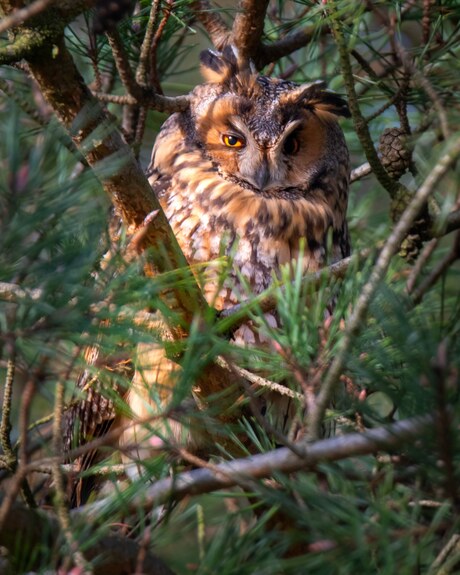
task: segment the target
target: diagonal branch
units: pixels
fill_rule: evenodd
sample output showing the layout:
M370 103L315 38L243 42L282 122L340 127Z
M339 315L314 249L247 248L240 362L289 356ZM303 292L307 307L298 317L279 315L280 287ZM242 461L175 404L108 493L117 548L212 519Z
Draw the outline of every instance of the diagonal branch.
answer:
M75 144L80 148L84 143L84 154L89 164L96 172L128 229L133 230L146 225L145 218L151 213L158 210L156 217L148 225L143 248L154 246L164 248L149 251L148 259L149 273L156 273L173 269L182 270L185 281L164 294L169 306L177 315L171 327L179 338L186 334L192 319L197 312L207 313L208 306L196 283L159 203L132 152L115 125L113 119L103 110L87 88L62 40L57 51L50 48L35 59L30 60L30 69L44 95L64 125L71 133ZM119 163L109 173L102 171L102 162ZM105 126L105 135L99 137L93 134L94 129Z
M222 50L230 41L231 33L224 21L215 9L212 8L208 0L193 0L192 6L198 18L209 35L213 44L218 50Z
M430 414L420 417L403 420L385 427L376 428L362 433L354 433L319 441L307 445L303 442L294 443L296 449L302 456L297 455L288 446L264 453L215 465L212 469L199 469L178 474L174 477L159 480L128 503L129 510L138 513L140 508L148 512L172 499L179 500L188 495L198 495L237 485L241 480L272 477L274 472L292 473L296 471L314 469L319 463L338 461L346 458L375 453L376 451L399 447L402 443L412 441L431 429L436 418ZM74 517L100 518L105 509L110 508L111 497L72 511Z
M23 8L14 11L0 21L0 35L11 28L21 24L30 18L39 14L47 8L55 0L36 0L29 5Z

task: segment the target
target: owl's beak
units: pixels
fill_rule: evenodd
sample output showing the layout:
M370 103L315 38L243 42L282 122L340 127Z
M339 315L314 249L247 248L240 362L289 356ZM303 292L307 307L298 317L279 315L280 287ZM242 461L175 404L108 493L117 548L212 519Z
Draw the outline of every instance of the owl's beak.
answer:
M268 165L266 161L263 161L257 168L255 172L253 181L257 188L261 191L266 187L270 180L270 173Z

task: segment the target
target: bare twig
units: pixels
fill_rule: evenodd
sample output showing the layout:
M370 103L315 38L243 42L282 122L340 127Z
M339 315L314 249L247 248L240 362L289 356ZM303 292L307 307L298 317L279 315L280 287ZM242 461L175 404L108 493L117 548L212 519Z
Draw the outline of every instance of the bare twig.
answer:
M139 60L136 72L136 79L139 85L147 86L148 82L149 59L153 36L159 10L160 0L153 0L150 11L149 18L146 28L146 30L140 51Z
M147 107L158 111L171 113L186 110L189 106L189 98L185 96L170 97L157 94L143 94L138 98L128 94L124 95L115 95L102 92L93 92L93 95L102 102L109 102L121 105L143 105Z
M431 566L428 575L449 575L456 566L460 558L460 535L454 534L440 552Z
M173 5L173 0L166 0L166 5L163 16L154 35L151 45L150 52L150 77L151 83L156 92L161 95L163 94L158 75L157 64L157 51L164 29L170 17Z
M13 451L11 443L10 434L12 426L10 418L11 416L11 409L13 386L15 370L15 356L14 351L12 351L7 363L7 369L3 395L2 412L0 427L0 443L4 454L11 470L13 472L16 465L16 457Z
M106 33L115 61L121 80L129 95L139 100L141 96L141 88L137 83L132 70L120 36L117 30L115 29Z
M361 112L355 88L355 81L350 61L347 44L342 29L340 18L333 4L327 3L328 9L332 18L332 24L331 26L338 49L343 77L348 98L348 102L357 134L372 170L380 183L388 192L392 198L396 196L401 185L392 180L384 168L378 156L373 143L366 120L363 116Z
M450 251L438 264L432 271L430 275L424 279L420 286L416 289L411 289L413 305L420 303L426 293L445 273L460 257L460 232L457 232L455 239Z
M411 271L406 283L406 293L411 294L414 290L417 279L434 252L439 243L439 238L434 238L424 246L424 247Z
M367 162L359 166L351 171L350 178L350 183L352 183L372 173L372 170L369 163Z
M213 44L218 50L222 50L230 41L231 35L230 31L216 9L212 8L208 0L194 0L192 5L198 18L211 38Z
M425 74L420 71L414 64L411 58L407 54L401 43L396 45L398 55L407 71L424 91L432 102L438 116L443 136L445 140L448 140L451 134L449 126L449 122L446 111L440 97Z
M295 399L301 403L305 402L302 394L294 391L289 388L288 387L266 379L234 364L235 363L229 364L228 360L222 357L217 358L217 363L228 369L232 369L237 375L246 380L255 386L274 392L280 395L286 396Z
M392 258L418 215L420 210L434 190L438 182L457 159L460 154L460 138L453 141L448 150L439 160L411 200L384 246L380 254L369 279L363 288L353 311L347 323L343 338L324 380L320 392L317 397L315 409L309 413L308 429L311 438L318 438L320 430L325 411L335 387L339 380L346 363L346 358L355 336L363 325L364 319L371 301L390 264Z
M268 5L268 0L240 0L239 11L235 17L232 30L232 41L238 49L239 57L244 61L250 61L258 51L261 43L261 38L263 33L266 10Z
M11 28L22 24L30 18L39 14L47 8L54 0L36 0L24 8L22 8L14 11L4 18L0 20L0 35Z

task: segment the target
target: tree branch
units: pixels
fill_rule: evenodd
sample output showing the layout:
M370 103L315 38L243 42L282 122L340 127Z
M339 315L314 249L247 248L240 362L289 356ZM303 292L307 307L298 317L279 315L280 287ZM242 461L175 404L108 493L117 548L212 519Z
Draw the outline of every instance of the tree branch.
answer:
M38 14L47 8L55 0L36 0L31 4L18 10L16 10L1 20L0 21L0 34L1 34L13 27L23 23L30 18Z
M252 60L259 50L261 45L261 39L263 34L265 17L268 4L268 0L240 0L239 10L235 17L232 30L232 43L237 47L239 56L243 62Z
M318 26L313 26L299 30L281 39L270 44L261 44L253 57L256 67L260 70L268 64L274 62L284 57L309 44L311 40L319 34L325 34L330 30L325 24L318 31Z
M85 157L98 176L128 228L134 230L146 225L145 218L151 213L158 210L156 217L148 223L144 246L163 246L164 250L151 250L148 257L151 273L174 270L183 270L184 281L180 287L175 287L164 294L170 308L178 314L170 326L180 338L186 334L195 314L201 311L205 316L208 311L208 306L189 269L185 258L158 201L133 154L118 130L111 116L100 107L87 88L62 40L52 54L50 49L38 58L29 60L30 69L44 96L51 105L65 127L69 130L76 145L83 148ZM101 169L108 160L112 166L109 174ZM106 126L105 134L101 137L92 132Z
M93 96L102 102L114 103L120 105L133 105L144 106L161 112L172 113L186 110L189 106L189 100L188 96L184 96L170 97L157 94L148 94L144 92L139 98L127 94L123 95L115 95L102 92L93 92Z
M230 41L231 33L224 21L219 14L217 10L212 8L208 0L193 0L192 6L198 18L209 35L213 44L217 50L222 50Z
M126 504L130 512L138 512L141 507L146 513L172 499L179 500L188 495L198 495L234 486L246 478L265 478L272 477L274 472L290 473L301 470L311 470L320 463L338 461L346 458L375 453L377 451L400 447L402 443L411 441L432 428L435 418L432 414L405 420L383 427L360 433L349 434L315 442L307 445L303 441L294 443L297 452L303 453L301 458L286 446L269 452L215 465L214 470L206 469L199 469L179 474L174 477L160 480ZM77 509L72 512L77 518L81 516L98 519L111 504L113 499L108 498Z

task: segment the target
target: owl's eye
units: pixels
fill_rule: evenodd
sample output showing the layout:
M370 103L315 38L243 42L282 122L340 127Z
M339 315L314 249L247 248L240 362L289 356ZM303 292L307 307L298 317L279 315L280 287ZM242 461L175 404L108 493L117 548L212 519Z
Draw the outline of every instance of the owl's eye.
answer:
M245 141L244 139L234 135L230 134L224 134L222 138L223 142L227 147L236 148L240 148L245 146Z
M293 155L297 153L300 147L300 145L299 141L295 135L291 133L286 139L284 143L283 150L285 154L289 155Z

